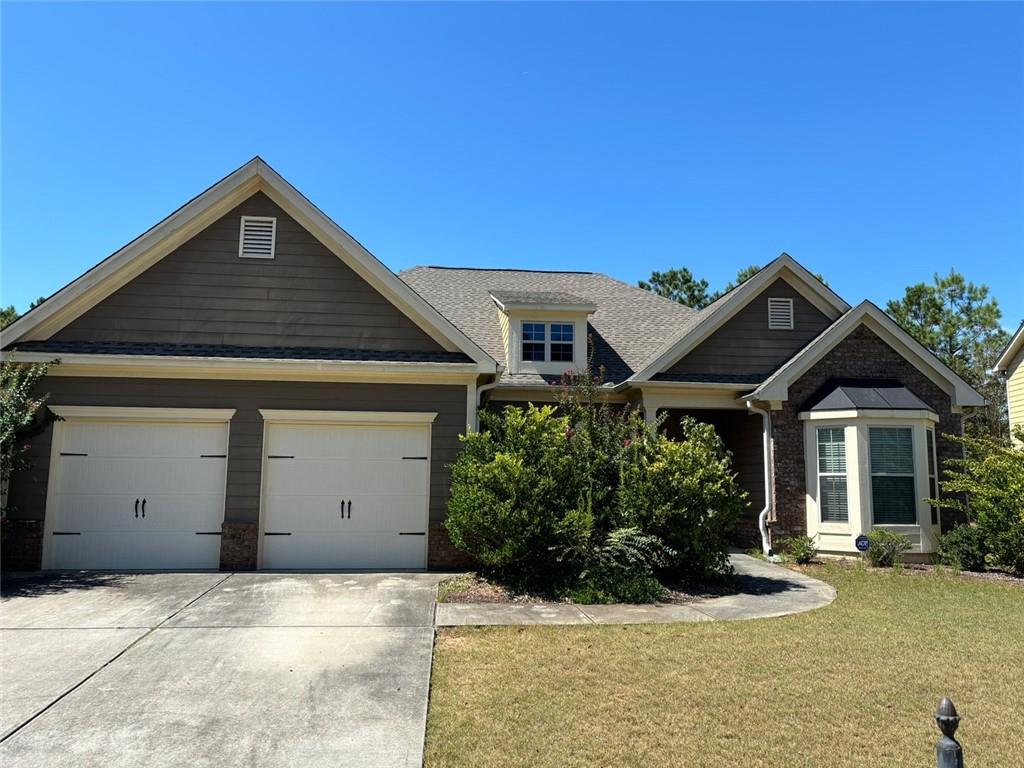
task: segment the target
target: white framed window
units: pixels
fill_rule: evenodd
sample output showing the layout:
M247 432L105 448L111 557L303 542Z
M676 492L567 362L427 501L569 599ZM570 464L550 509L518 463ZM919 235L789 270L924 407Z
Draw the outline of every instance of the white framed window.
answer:
M521 359L524 363L541 362L570 363L574 361L575 329L574 323L523 321L521 327Z
M793 314L794 316L793 299L789 298L768 298L768 328L772 330L792 330L794 326Z
M937 483L937 463L935 433L934 429L930 428L926 428L925 432L926 440L926 448L928 472L928 481L929 499L939 500L939 489ZM931 516L931 525L939 525L939 506L930 504Z
M848 485L846 457L845 429L842 425L816 428L817 441L818 475L818 504L821 521L825 523L835 522L846 523L849 518Z
M522 322L522 354L521 359L525 362L543 362L547 360L546 349L546 327L544 323L536 322Z
M915 486L913 431L910 426L888 427L869 427L871 507L874 525L898 525L917 524L917 500Z
M239 246L239 258L250 258L273 259L275 255L276 235L276 217L242 216L240 225Z

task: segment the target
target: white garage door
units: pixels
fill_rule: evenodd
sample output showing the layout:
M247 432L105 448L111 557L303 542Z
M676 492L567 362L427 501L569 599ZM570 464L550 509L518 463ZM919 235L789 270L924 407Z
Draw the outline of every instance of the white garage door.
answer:
M52 518L47 524L47 567L62 569L214 569L219 566L220 534L224 513L228 427L227 422L161 422L137 420L70 419L58 424L52 461L56 461L48 509Z
M271 424L267 424L262 566L268 569L408 569L425 567L429 484L429 425Z

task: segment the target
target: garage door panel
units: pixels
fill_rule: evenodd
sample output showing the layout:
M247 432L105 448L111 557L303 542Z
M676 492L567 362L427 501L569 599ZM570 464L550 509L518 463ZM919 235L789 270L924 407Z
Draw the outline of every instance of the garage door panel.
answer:
M219 566L220 535L212 535L220 532L224 514L226 462L228 423L69 420L61 424L56 487L50 508L52 512L51 533L73 535L50 535L48 568L142 569L207 569Z
M288 536L264 536L263 567L267 569L309 569L313 570L350 569L388 569L422 568L426 566L425 540L424 536L403 536L397 533L382 533L340 534L295 534Z
M219 564L220 536L206 536L193 533L157 533L144 536L129 532L84 532L79 535L54 536L53 547L54 567L64 569L101 569L118 570L171 569L208 569Z
M423 493L415 494L357 495L341 499L331 496L269 496L267 500L265 530L291 532L320 532L339 533L412 531L423 532L426 509ZM344 502L344 516L341 510Z
M138 496L178 492L188 487L215 488L222 483L225 471L224 459L207 459L193 458L183 459L129 458L64 457L60 486L62 491L89 494L107 493L113 488L123 489L127 493L134 493Z
M425 568L425 536L430 476L428 427L269 424L267 432L267 454L264 505L264 532L283 535L263 536L263 568L292 569Z
M364 461L356 459L297 459L293 460L267 460L268 484L279 495L293 494L331 495L346 497L356 494L369 494L393 492L422 492L429 478L429 463L424 461Z
M182 424L143 422L126 423L104 422L67 422L65 426L62 451L66 453L83 453L93 457L144 457L161 458L198 457L199 453L226 454L228 438L224 424Z
M320 457L350 459L355 456L367 459L400 459L406 455L426 455L428 447L428 433L425 429L394 427L358 427L330 425L308 425L298 426L276 425L271 427L268 437L267 454L294 456L298 458Z

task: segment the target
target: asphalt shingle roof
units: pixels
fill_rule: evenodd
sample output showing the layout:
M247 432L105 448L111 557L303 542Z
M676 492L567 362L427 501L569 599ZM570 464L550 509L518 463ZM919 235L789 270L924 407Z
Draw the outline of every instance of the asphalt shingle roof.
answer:
M307 347L276 347L127 342L65 341L48 340L21 342L12 347L20 351L53 354L95 354L259 359L285 360L290 359L335 361L472 363L472 359L460 352L381 351L335 348Z
M553 291L535 291L492 289L489 293L504 305L511 304L536 305L580 305L588 303L586 299L567 292Z
M458 268L422 266L402 272L399 276L457 327L496 360L505 360L505 353L498 317L498 312L490 293L539 292L564 294L596 305L597 309L591 316L588 331L593 339L595 364L605 367L605 381L620 383L638 370L661 349L668 340L675 337L685 328L693 327L702 315L693 309L598 273ZM521 374L502 378L504 382L526 385L547 383L542 376Z

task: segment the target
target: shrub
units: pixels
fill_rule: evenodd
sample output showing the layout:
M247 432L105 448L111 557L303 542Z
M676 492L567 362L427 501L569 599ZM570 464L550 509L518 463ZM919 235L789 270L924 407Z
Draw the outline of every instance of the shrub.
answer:
M640 529L658 536L676 552L667 569L675 575L702 580L727 568L731 533L745 506L746 494L738 486L731 465L731 457L712 426L687 417L682 420L682 441L675 442L662 435L657 436L650 450L638 452L633 461L624 464L619 500L624 517Z
M944 494L941 505L964 511L981 533L986 549L997 566L1024 577L1024 449L1014 447L1010 442L988 437L946 436L964 446L964 458L947 461L941 486ZM1024 433L1017 434L1024 440Z
M780 540L779 545L780 551L789 559L799 564L806 564L812 562L817 555L817 550L814 538L803 536L798 536Z
M871 565L879 567L893 567L901 564L903 555L911 548L911 543L906 537L886 529L877 528L867 534L870 543L866 555Z
M675 443L655 433L636 410L606 402L597 379L588 372L563 379L558 407L507 407L499 413L481 412L481 432L463 437L463 448L452 469L447 529L453 544L475 558L483 571L516 590L569 598L582 602L650 602L664 594L658 577L665 572L700 577L726 567L730 532L743 507L744 495L737 487L729 455L711 427L687 419L682 442Z
M0 516L6 516L8 484L15 473L29 467L28 452L30 447L27 441L44 431L56 417L43 406L49 395L36 395L37 385L56 361L42 364L18 364L6 360L0 361L0 497Z
M986 557L985 534L980 528L972 525L961 525L940 537L937 552L939 562L959 570L976 571L984 571L986 564Z

